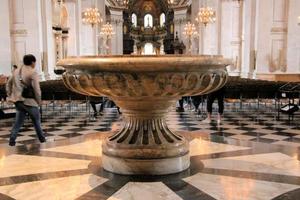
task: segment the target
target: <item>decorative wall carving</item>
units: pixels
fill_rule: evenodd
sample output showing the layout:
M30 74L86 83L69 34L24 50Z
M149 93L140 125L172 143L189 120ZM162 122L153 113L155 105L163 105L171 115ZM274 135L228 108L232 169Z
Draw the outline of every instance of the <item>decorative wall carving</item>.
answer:
M271 60L272 60L271 63L270 67L272 67L276 71L278 70L284 72L286 69L286 52L285 41L281 39L274 39L273 41L272 39Z
M15 30L11 30L10 34L11 32L11 35L18 36L23 36L23 37L27 35L27 33L28 33L26 29L19 29Z
M274 34L279 33L287 33L287 27L272 27L271 32L272 33Z
M269 71L272 72L276 71L285 72L287 67L287 33L288 10L288 0L273 0L272 26L270 35L271 39L271 49L270 56L271 54L270 60L270 64Z
M186 17L180 17L182 18L178 18L174 19L174 24L186 24L188 20L187 19Z
M120 17L113 18L115 17L111 17L110 23L113 24L114 24L118 25L123 24L123 19L118 18Z

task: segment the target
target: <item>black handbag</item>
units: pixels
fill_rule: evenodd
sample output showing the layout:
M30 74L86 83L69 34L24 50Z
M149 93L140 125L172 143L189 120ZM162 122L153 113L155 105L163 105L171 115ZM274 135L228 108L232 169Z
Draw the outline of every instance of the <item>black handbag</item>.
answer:
M25 98L35 98L35 95L34 90L32 86L33 85L28 85L23 81L22 74L22 67L21 67L19 76L20 78L20 82L23 84L24 88L23 86L22 97Z

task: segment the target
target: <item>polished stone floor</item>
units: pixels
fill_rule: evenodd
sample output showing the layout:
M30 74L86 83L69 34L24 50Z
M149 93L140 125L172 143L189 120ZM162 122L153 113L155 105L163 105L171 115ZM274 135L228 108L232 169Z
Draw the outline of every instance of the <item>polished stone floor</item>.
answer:
M185 113L176 113L173 107L168 116L168 124L173 130L177 130L190 141L191 168L181 173L163 176L124 176L112 174L103 170L101 164L101 146L103 139L119 128L122 115L117 114L116 109L106 109L104 115L100 117L94 122L89 120L84 107L73 109L67 107L57 110L48 111L43 114L43 126L48 138L48 143L40 145L36 140L31 124L27 122L20 133L17 147L7 147L7 140L13 119L0 120L0 140L2 144L0 148L0 199L35 200L83 199L136 200L171 200L182 199L186 200L203 199L245 200L252 199L281 199L296 200L300 199L300 132L299 115L291 122L287 121L287 116L283 116L279 122L275 120L276 114L267 107L258 110L252 107L244 107L240 109L231 105L226 105L226 113L222 124L218 125L214 122L210 124L205 124L201 122L205 116L197 115L187 107Z
M240 105L235 105L226 103L224 119L221 125L217 125L215 121L210 124L205 124L201 121L206 117L203 111L199 116L187 106L185 112L181 113L176 113L174 108L171 109L168 116L168 123L170 128L174 130L184 131L209 133L210 134L242 140L276 144L289 146L300 147L300 112L298 112L293 121L288 121L287 115L282 115L280 121L276 120L277 114L272 106L260 106L258 110L256 105L244 105L241 110ZM77 106L70 109L67 105L61 107L57 106L53 110L51 106L43 109L43 128L47 135L49 141L55 141L64 139L88 134L96 132L104 132L119 128L121 116L117 113L116 109L106 109L104 115L100 117L94 122L87 116L88 110L83 103L81 106ZM18 137L17 144L20 145L38 143L34 130L29 120L27 120ZM0 120L0 146L6 146L9 136L11 127L14 120L12 119ZM204 110L205 104L202 109Z
M199 131L180 131L190 142L191 168L181 173L162 176L125 176L117 175L104 171L101 165L101 144L104 138L111 133L103 132L92 133L54 142L49 142L45 144L28 144L12 148L0 147L0 200L7 200L15 199L20 200L57 200L78 199L87 200L91 199L128 200L171 200L182 199L186 200L219 199L229 200L274 199L300 199L300 151L296 147L262 143L212 135Z

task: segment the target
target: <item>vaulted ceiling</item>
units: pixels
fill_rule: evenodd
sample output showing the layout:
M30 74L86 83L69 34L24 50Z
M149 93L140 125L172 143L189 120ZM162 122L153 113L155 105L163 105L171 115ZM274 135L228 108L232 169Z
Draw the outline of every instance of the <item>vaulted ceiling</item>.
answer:
M159 17L161 13L166 13L168 10L168 6L165 0L133 0L129 6L129 12L133 12L137 14L137 16L143 16L148 13L149 13L156 17L157 18Z
M134 6L136 7L136 4L139 4L144 2L151 1L157 3L161 5L163 5L163 7L166 7L168 3L168 0L129 0L129 3ZM120 9L124 9L123 0L106 0L106 5L111 8ZM174 0L174 3L172 5L173 8L178 8L185 7L189 5L190 5L192 0Z

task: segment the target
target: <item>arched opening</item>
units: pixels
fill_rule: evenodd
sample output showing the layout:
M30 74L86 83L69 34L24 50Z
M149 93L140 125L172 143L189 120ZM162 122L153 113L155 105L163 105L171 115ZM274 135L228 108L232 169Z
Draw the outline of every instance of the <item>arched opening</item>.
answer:
M144 46L144 50L143 54L146 55L154 55L155 53L154 48L152 43L146 43Z
M144 18L144 27L146 28L150 28L148 27L152 28L153 26L153 16L150 14L146 14Z
M163 12L160 16L160 25L161 27L165 26L166 18L165 14Z
M131 17L132 23L133 26L136 27L137 27L137 16L134 12Z

